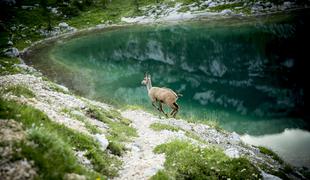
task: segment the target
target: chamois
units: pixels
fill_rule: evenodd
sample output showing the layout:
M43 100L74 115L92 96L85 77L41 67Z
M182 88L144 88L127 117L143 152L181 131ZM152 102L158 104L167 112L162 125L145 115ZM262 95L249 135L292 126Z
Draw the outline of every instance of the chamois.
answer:
M162 87L152 87L151 78L151 76L146 73L145 72L145 76L141 84L146 85L148 93L148 95L152 102L152 104L156 109L165 114L166 117L168 117L168 113L167 115L162 108L162 103L163 103L170 107L172 110L170 114L172 117L173 115L174 119L179 109L179 105L176 102L179 96L172 90L168 88ZM157 102L159 103L159 107L158 108L155 104L155 102Z

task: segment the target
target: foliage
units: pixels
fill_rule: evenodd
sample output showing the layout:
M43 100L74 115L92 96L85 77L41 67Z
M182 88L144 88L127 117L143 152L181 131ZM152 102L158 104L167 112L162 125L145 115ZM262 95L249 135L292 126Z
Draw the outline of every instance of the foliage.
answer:
M165 166L164 170L158 172L152 179L218 179L257 179L261 178L259 170L254 166L245 158L239 158L231 159L226 156L221 150L214 148L201 148L190 143L185 141L175 140L175 141L157 146L154 150L155 153L165 153L166 157Z

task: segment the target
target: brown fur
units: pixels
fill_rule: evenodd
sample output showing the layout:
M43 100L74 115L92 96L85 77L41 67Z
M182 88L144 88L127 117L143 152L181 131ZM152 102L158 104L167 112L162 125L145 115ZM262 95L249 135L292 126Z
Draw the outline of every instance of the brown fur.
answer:
M179 109L179 107L176 102L178 98L178 95L172 90L168 88L162 87L164 88L157 87L150 87L148 92L148 96L149 96L152 102L152 105L156 108L161 112L164 113L168 118L168 115L163 111L162 107L162 103L163 103L170 107L172 110L170 114L171 115L174 117L175 117ZM146 85L149 84L151 85L151 77L146 75L146 76L142 82L142 84ZM159 107L158 107L154 104L157 102L159 103Z

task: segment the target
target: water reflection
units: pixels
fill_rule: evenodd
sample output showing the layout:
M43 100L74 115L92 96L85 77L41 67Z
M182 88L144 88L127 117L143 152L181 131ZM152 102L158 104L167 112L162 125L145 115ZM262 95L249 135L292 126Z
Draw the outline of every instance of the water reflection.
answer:
M246 143L258 146L265 146L272 149L276 152L285 160L293 165L302 167L303 166L310 168L310 134L308 131L304 131L299 129L285 129L285 131L281 133L268 135L258 136L245 135L240 138Z
M305 99L306 90L304 78L308 72L303 65L306 60L301 54L305 53L302 43L309 37L307 23L308 14L306 13L301 16L291 16L270 22L268 18L254 19L233 19L211 22L207 21L191 22L172 25L137 26L101 33L96 33L67 40L63 40L42 54L32 55L33 64L58 82L61 82L84 95L99 100L106 100L120 104L134 104L152 109L145 90L140 84L144 72L148 71L153 76L153 86L167 86L185 95L179 101L181 108L180 115L192 118L217 120L221 126L228 130L255 135L278 133L282 132L285 128L295 128L308 129L308 124L305 120L308 115L306 110Z

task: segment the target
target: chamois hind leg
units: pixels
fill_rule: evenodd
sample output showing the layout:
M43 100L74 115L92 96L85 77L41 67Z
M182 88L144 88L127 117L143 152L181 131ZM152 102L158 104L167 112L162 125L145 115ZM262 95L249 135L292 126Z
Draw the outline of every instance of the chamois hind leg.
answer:
M173 117L174 119L176 115L177 114L179 109L179 105L177 103L173 103L174 106L173 107L174 111L173 109L174 112L171 112L171 114Z
M168 114L164 112L164 111L162 107L162 104L159 100L159 108L161 112L165 114L165 115L168 119Z

